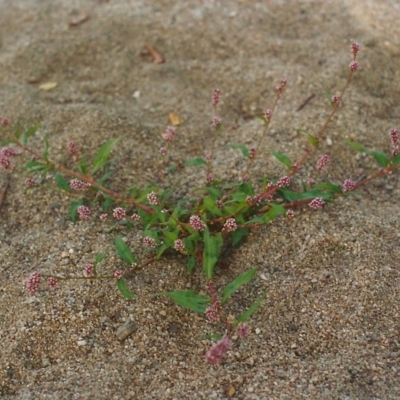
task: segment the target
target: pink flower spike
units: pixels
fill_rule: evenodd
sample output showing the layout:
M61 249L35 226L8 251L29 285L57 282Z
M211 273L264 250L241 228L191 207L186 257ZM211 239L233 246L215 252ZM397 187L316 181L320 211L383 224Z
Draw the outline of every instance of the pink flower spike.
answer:
M7 126L9 124L9 120L6 118L0 118L0 120L3 126Z
M159 201L155 192L151 192L147 195L147 199L150 205L158 205L159 203Z
M169 125L166 129L165 133L163 134L163 138L168 142L172 142L174 140L176 133L176 129L174 127L170 126Z
M91 184L86 182L83 182L75 178L70 181L69 185L72 190L78 191L83 190L91 186Z
M355 189L355 185L356 185L354 181L350 179L346 179L343 184L342 187L342 192L345 193L349 191L351 191Z
M125 218L126 216L126 211L122 208L121 207L117 207L113 209L113 217L117 220L121 220Z
M143 238L143 244L148 247L151 248L156 248L157 246L157 244L155 240L151 237L148 236Z
M223 227L222 231L227 232L232 232L236 230L237 230L238 226L234 218L231 218L227 219Z
M326 154L324 154L317 162L317 166L318 172L322 172L320 171L329 163L330 159L330 157Z
M291 178L287 176L286 176L279 179L276 184L279 187L285 187L289 186L291 182Z
M331 98L331 100L332 104L336 107L338 107L339 103L340 103L341 97L337 95L333 95Z
M58 282L56 278L54 277L49 277L48 280L47 284L49 288L53 289L56 288Z
M214 116L212 119L211 124L213 128L217 128L220 124L221 122L221 118L217 116Z
M318 209L322 208L325 203L323 199L320 197L318 197L314 199L308 204L310 208L314 210L318 210Z
M84 267L83 274L85 277L89 277L93 275L94 271L94 265L92 264L86 264Z
M356 57L359 51L360 47L358 43L354 42L351 45L351 53L352 53L354 57Z
M29 178L25 180L25 186L30 187L32 187L36 185L36 181L32 178Z
M214 365L219 363L224 356L232 345L232 342L230 338L226 335L224 335L222 339L221 339L212 346L208 351L205 358L207 362Z
M40 272L39 271L35 271L29 276L26 282L26 291L30 294L34 295L37 292L41 282L42 276Z
M359 63L356 61L352 61L349 65L350 71L353 72L357 71L359 67Z
M89 219L91 215L91 211L90 211L89 207L81 205L77 208L77 212L80 218L80 219L85 220Z
M240 323L237 328L236 331L237 335L242 338L248 335L249 333L249 327L248 325L244 323Z
M68 150L69 154L74 155L72 156L76 156L78 155L78 151L74 142L73 141L69 141L68 144Z
M220 100L221 96L221 91L218 89L214 89L212 96L212 106L216 107L218 104Z
M180 239L176 239L178 240L175 240L174 244L174 248L176 251L183 252L185 250L185 246L182 240Z
M101 214L99 218L101 222L105 222L107 220L108 216L108 214L104 213L102 214Z
M273 114L271 109L268 108L266 111L265 109L264 116L269 122L271 119Z
M202 231L205 229L206 225L200 218L199 216L195 215L193 216L191 216L189 220L189 223L193 230Z
M288 209L286 213L286 217L289 219L290 219L294 218L295 214L293 210L292 209Z
M398 146L400 142L399 139L399 132L395 129L391 129L389 132L389 134L391 138L391 142L393 147L394 147Z
M114 278L118 280L119 279L123 276L123 272L120 270L116 270L114 273Z

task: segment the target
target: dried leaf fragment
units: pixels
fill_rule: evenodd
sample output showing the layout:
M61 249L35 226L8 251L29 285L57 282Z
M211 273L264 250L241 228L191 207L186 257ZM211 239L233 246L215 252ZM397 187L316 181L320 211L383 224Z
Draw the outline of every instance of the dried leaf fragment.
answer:
M80 16L71 20L69 23L70 26L73 27L77 26L85 22L89 19L89 15L87 14Z
M233 397L236 391L236 390L233 385L229 385L227 389L226 388L226 393L229 398Z
M157 51L151 45L147 44L146 45L146 46L150 54L151 54L153 63L157 63L158 64L163 63L165 62L165 58Z
M170 123L174 126L176 126L180 125L180 120L179 116L175 113L171 112L173 113L169 113L169 119Z
M58 86L59 85L55 82L47 82L40 85L39 84L39 89L47 91L51 90Z

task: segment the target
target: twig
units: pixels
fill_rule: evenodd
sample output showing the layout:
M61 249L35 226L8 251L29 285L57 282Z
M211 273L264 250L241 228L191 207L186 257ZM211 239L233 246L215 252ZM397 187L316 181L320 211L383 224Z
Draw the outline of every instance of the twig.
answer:
M296 112L297 112L303 109L315 96L315 94L311 94L310 96L306 98L296 110Z

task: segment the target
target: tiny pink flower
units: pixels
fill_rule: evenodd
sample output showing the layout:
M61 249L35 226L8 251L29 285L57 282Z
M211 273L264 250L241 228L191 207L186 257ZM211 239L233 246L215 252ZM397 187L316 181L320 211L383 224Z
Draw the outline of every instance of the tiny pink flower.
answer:
M54 289L57 285L58 282L56 278L54 277L49 277L48 280L47 284L49 288L50 288Z
M320 171L329 163L330 159L329 155L325 154L317 161L316 165L317 165L318 172L322 172Z
M143 244L148 247L151 248L155 248L157 247L157 243L156 242L152 237L147 236L143 238Z
M151 192L147 195L147 199L149 203L149 204L154 205L158 205L159 203L159 201L155 192Z
M83 182L77 179L72 179L69 184L70 188L76 191L77 191L83 190L91 186L91 184L86 182Z
M176 251L183 252L185 251L185 246L182 240L180 239L176 239L178 240L175 240L174 244L174 248Z
M318 209L322 208L325 203L323 199L320 197L318 197L314 199L308 204L310 208L314 210L318 210Z
M291 178L287 176L286 176L279 179L276 184L279 187L285 187L289 186L291 182Z
M7 126L9 124L9 120L6 118L0 118L1 122L3 126Z
M167 151L167 148L165 147L161 147L160 150L160 154L162 155L166 155Z
M280 84L276 87L277 95L280 96L283 92L283 90L287 83L287 80L285 79L281 79Z
M189 222L190 226L195 230L199 231L203 231L205 229L206 225L200 218L199 216L195 215L190 217Z
M288 209L286 213L286 217L289 219L290 219L294 218L295 214L293 210L292 209Z
M220 124L221 122L221 118L217 116L214 116L212 119L211 124L213 128L217 128Z
M140 221L140 217L137 213L133 213L131 217L132 220L136 222Z
M254 159L256 155L256 150L255 148L251 148L249 152L249 157L250 159Z
M268 108L269 109L266 109L264 113L264 117L269 121L271 120L273 114L272 110Z
M36 185L36 181L32 178L29 178L25 180L25 186L30 187L32 187Z
M42 276L40 272L39 271L35 271L29 276L26 282L26 291L31 294L33 295L34 294L37 292L41 282Z
M89 277L93 275L94 271L94 265L92 264L86 264L84 267L83 274L85 277Z
M221 91L218 89L214 89L212 96L212 106L216 107L218 104L220 100L221 96Z
M117 207L113 209L113 217L117 220L121 220L125 218L126 216L126 211L122 208L121 207Z
M346 179L343 184L342 187L342 192L345 193L349 191L351 191L355 189L355 185L356 185L354 181L350 179Z
M206 181L207 185L208 184L212 183L213 179L213 178L212 174L207 174Z
M107 220L108 216L108 214L106 213L102 213L104 214L101 214L99 218L101 222L105 222Z
M208 351L205 358L207 363L214 364L218 364L225 355L229 349L231 347L232 343L231 339L226 335L224 335L222 339L221 339L213 345L212 346Z
M212 157L211 153L207 153L205 156L205 158L208 164L209 163L212 161Z
M114 273L114 278L118 280L119 279L123 276L123 272L120 270L116 270Z
M103 194L101 191L97 191L96 196L94 197L99 198L103 196Z
M360 48L359 44L358 44L355 42L354 41L351 45L351 53L355 56L353 57L357 56L358 53Z
M174 127L170 126L169 125L166 129L165 133L163 134L163 138L168 142L172 142L174 140L176 133L176 129Z
M308 184L309 186L313 186L316 182L317 181L313 178L309 178L308 180Z
M221 209L223 207L223 203L222 200L217 200L216 203L217 207Z
M236 332L238 336L242 338L248 335L249 333L249 327L248 325L244 323L240 323L236 329Z
M82 205L77 208L77 212L80 218L80 219L85 220L89 219L91 215L91 211L90 211L89 207Z
M359 63L356 61L352 61L351 63L350 61L349 67L351 72L353 72L357 71L359 67Z
M237 230L238 226L234 218L230 218L226 220L224 225L222 231L228 232L232 232L236 230Z

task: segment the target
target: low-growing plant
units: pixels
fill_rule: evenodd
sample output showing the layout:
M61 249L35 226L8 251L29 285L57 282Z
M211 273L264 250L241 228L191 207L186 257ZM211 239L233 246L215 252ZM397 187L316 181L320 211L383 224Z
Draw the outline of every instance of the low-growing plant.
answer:
M129 284L128 276L175 251L186 257L186 271L191 274L197 266L201 266L208 286L208 294L200 294L190 290L177 290L153 294L157 296L167 296L180 306L204 315L219 331L210 336L218 341L207 351L206 360L213 364L219 363L231 345L231 336L245 337L248 332L247 320L259 307L265 296L264 292L255 300L251 307L235 318L223 315L224 306L234 292L251 281L256 273L255 268L244 272L218 292L215 287L214 278L223 247L236 246L244 239L251 229L270 224L278 220L289 220L307 210L317 210L341 196L346 196L375 178L390 174L400 166L399 143L399 132L393 128L389 133L392 146L390 155L365 148L359 143L347 140L347 144L354 150L372 155L380 167L374 174L357 182L346 177L342 183L325 182L309 179L304 182L299 174L303 166L318 148L328 125L340 108L343 97L359 65L356 59L360 46L354 42L351 46L352 57L346 82L339 94L330 97L331 110L323 126L315 133L306 132L308 139L307 150L295 162L283 153L276 152L272 155L286 167L286 175L279 177L253 177L252 170L255 159L261 155L260 149L287 83L283 78L276 88L275 103L259 116L265 128L257 139L255 147L249 148L241 144L232 144L232 148L239 149L246 161L246 165L239 179L232 181L214 179L215 148L213 144L209 154L183 162L185 167L193 166L205 169L205 182L183 198L176 199L170 186L163 183L166 174L172 174L173 166L169 164L168 152L176 134L176 127L168 126L164 134L165 146L159 149L164 161L159 182L151 182L144 187L132 186L122 193L115 192L110 185L110 173L107 167L112 149L120 138L112 139L101 146L93 160L89 161L78 149L74 142L68 142L68 151L74 161L74 169L67 168L52 161L49 154L50 145L46 137L44 152L40 153L28 146L28 141L36 132L39 127L31 127L23 132L20 128L11 129L6 119L2 119L3 133L7 146L0 149L0 166L11 173L17 171L15 160L17 156L25 155L30 158L22 167L32 175L25 181L27 186L35 185L34 175L53 173L57 187L66 192L82 193L79 199L71 201L70 216L72 221L90 219L98 212L98 218L105 223L110 217L115 221L126 221L118 229L140 229L143 234L143 245L148 248L148 257L138 260L121 236L115 236L115 248L118 255L129 267L125 271L117 270L111 275L102 275L97 266L105 257L104 253L98 254L93 264L84 265L83 277L51 275L37 271L31 274L27 280L26 290L34 295L45 277L50 287L55 287L59 281L70 279L115 279L118 290L127 298L137 297ZM220 90L215 89L212 96L212 104L215 114L211 121L211 128L218 132L222 127L220 117L216 114L221 95ZM318 177L329 162L329 156L323 153L315 164Z

